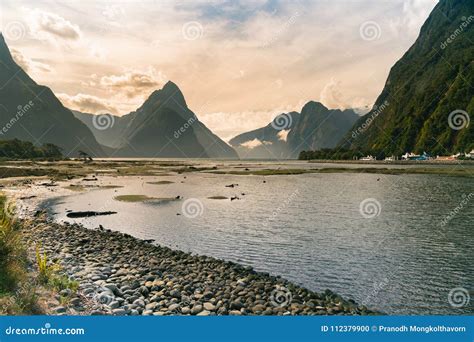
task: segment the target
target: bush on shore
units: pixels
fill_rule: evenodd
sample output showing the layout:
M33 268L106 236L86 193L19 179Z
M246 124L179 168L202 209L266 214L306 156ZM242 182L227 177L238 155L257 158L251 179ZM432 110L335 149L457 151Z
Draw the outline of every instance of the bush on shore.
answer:
M31 314L38 313L34 288L28 280L27 263L28 265L27 253L21 239L20 224L14 218L14 211L4 195L0 194L0 315L6 315Z

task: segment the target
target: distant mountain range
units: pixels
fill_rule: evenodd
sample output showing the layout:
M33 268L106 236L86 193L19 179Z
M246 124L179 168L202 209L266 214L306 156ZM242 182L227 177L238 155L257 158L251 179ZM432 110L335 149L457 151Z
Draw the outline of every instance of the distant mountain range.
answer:
M264 127L248 132L239 135L228 141L236 150L241 158L280 158L284 159L291 158L297 158L300 150L315 150L325 148L334 148L341 139L349 130L359 117L353 110L349 110L327 109L322 103L310 101L302 108L301 113L294 112L281 114L276 117L271 123Z
M0 140L16 138L38 144L51 143L61 147L66 156L77 156L80 150L94 156L140 157L243 158L297 158L301 151L337 148L381 152L385 155L427 151L433 154L446 154L474 149L474 131L470 116L474 111L474 0L441 0L425 22L415 43L392 68L385 85L372 110L361 118L352 110L329 109L320 103L311 101L304 105L301 112L282 113L264 127L238 135L226 143L208 129L187 106L184 96L176 84L169 82L161 89L153 92L138 110L120 117L108 114L97 115L72 111L64 107L49 88L35 83L13 59L1 33L0 36Z
M288 158L292 151L287 141L287 137L290 130L294 128L299 119L300 114L296 112L279 114L273 121L266 126L258 129L243 133L233 138L229 141L230 145L234 148L242 159L248 158L263 159Z
M181 91L174 82L168 81L162 89L153 92L140 108L135 111L120 117L108 114L104 115L95 115L73 111L74 115L88 126L100 143L114 149L113 155L119 157L166 157L219 158L238 158L237 153L227 144L205 126L188 107Z
M3 37L0 32L0 139L4 140L16 138L22 140L32 142L36 145L51 143L61 147L64 156L76 156L81 150L93 156L104 156L104 151L96 140L90 130L80 120L76 119L69 109L65 108L48 87L39 85L29 77L23 69L16 64L12 57Z
M421 152L425 151L441 155L469 151L474 148L474 126L472 122L474 111L474 0L442 0L437 4L424 24L416 41L398 62L392 67L385 85L372 110L357 122L341 143L341 147L347 147L357 150L369 150L400 155L408 151Z

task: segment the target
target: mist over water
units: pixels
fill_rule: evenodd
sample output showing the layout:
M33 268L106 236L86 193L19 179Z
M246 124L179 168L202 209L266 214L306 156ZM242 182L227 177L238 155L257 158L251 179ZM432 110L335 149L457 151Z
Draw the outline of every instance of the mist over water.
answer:
M474 181L469 178L411 174L395 175L344 173L310 174L286 176L251 176L219 175L194 172L180 175L140 177L102 178L101 184L122 185L117 189L95 190L49 201L56 220L81 223L90 228L97 228L100 224L106 228L120 231L144 239L154 239L158 244L185 251L233 261L252 266L257 270L279 275L313 290L320 291L327 289L389 314L474 314L473 304L459 308L452 307L447 298L451 289L461 287L470 289L474 280L474 238L472 221L474 198L459 207L467 195L474 192ZM114 200L113 196L137 194L161 198L173 198L181 195L185 200L166 202L127 203ZM114 215L72 220L66 217L66 210L82 211L89 210L119 212ZM185 215L183 205L187 199L195 199L197 214ZM233 201L208 199L212 196L240 197ZM175 183L156 185L146 182L167 180ZM458 213L446 219L456 207ZM369 204L361 212L361 202ZM233 188L225 187L230 184L239 184Z

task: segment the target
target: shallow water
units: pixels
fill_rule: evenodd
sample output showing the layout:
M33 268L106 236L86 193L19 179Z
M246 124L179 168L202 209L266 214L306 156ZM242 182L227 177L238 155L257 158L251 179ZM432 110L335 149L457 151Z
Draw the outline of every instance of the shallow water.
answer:
M449 304L448 297L450 290L461 287L471 291L474 280L474 233L473 229L474 179L431 175L386 175L345 173L323 174L307 174L292 176L242 176L189 173L183 175L144 177L102 178L102 184L124 185L120 189L95 190L49 201L59 221L78 222L92 228L102 225L106 228L122 231L143 239L155 239L157 243L181 250L234 261L283 277L316 291L329 289L363 304L390 314L474 314L473 298L469 304L456 308ZM112 197L127 194L140 194L162 198L182 196L186 199L197 199L195 208L202 215L192 218L183 211L184 200L164 203L129 203L116 201ZM71 220L66 217L66 210L83 211L87 210L118 211L116 215ZM364 217L360 211L360 203L369 198L376 199L374 217ZM207 199L211 196L237 196L242 199L235 201ZM172 184L151 185L146 182L166 180L176 182ZM443 220L456 207L458 212L443 225ZM239 183L235 188L224 187L232 183Z

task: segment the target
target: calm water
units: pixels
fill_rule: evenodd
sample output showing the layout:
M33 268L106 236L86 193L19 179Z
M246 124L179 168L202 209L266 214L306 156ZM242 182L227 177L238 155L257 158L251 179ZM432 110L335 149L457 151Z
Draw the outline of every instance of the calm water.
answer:
M102 178L102 184L123 185L120 189L96 190L54 200L52 204L58 220L67 220L66 210L107 210L118 211L116 215L74 220L92 228L100 225L146 239L155 239L157 243L178 249L234 261L278 275L316 291L328 289L390 314L474 314L474 300L461 308L453 308L448 301L448 294L452 288L462 287L472 292L474 280L474 228L473 221L474 195L463 204L469 193L474 193L474 179L430 175L312 174L292 176L240 176L192 173L185 175L126 178ZM141 194L157 197L172 197L197 198L202 204L202 215L191 219L182 214L183 201L164 203L127 203L115 201L112 197L124 194ZM366 218L360 213L360 203L367 198L375 198L376 217ZM207 199L218 195L230 197L236 195L242 199L233 201ZM442 221L456 206L458 213L443 226ZM146 182L164 180L176 182L168 185L151 185ZM224 187L232 183L238 183L239 187L231 188Z

